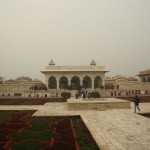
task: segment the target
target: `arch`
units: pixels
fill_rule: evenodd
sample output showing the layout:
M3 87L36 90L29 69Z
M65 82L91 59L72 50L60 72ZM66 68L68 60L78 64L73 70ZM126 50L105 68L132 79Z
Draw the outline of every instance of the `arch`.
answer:
M94 88L102 88L102 78L100 76L96 76L98 77L95 77L94 82Z
M147 82L150 82L150 77L148 77L147 80Z
M89 76L85 76L83 79L83 87L86 88L91 88L92 86L92 82L90 77Z
M142 82L146 82L146 78L144 78L143 77Z
M75 76L71 78L71 88L74 89L80 89L80 78L76 76Z
M53 76L49 78L48 84L48 88L51 89L56 89L57 87L57 82L55 77Z
M34 90L38 90L38 86L36 85L34 85L33 88Z
M66 89L68 86L68 81L67 77L63 76L62 76L59 81L59 88L62 89Z

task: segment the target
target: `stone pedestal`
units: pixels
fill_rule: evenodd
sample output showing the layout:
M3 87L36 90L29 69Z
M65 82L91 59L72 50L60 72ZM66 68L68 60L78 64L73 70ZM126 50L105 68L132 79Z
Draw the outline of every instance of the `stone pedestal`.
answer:
M68 109L71 110L102 110L102 111L110 109L130 109L131 107L131 102L129 101L113 98L100 98L98 99L68 99L67 101Z

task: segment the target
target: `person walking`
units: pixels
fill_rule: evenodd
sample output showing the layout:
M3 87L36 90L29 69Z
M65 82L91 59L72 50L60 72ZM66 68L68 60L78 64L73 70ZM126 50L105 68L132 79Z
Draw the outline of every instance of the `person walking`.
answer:
M136 112L136 108L140 111L139 105L140 101L140 100L137 95L134 97L135 110L135 114Z

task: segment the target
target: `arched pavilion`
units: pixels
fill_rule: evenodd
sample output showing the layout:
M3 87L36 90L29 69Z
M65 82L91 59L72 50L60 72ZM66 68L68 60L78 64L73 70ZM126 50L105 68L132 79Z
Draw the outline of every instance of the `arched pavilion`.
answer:
M105 78L105 73L109 71L106 71L104 66L96 66L96 61L95 63L94 58L91 62L89 66L55 66L55 64L53 60L51 58L51 60L48 67L47 65L44 70L40 72L43 73L45 76L45 82L47 86L48 89L57 89L55 90L64 89L68 89L75 90L81 88L81 87L85 89L91 89L91 90L99 88L103 88L105 84L104 82Z

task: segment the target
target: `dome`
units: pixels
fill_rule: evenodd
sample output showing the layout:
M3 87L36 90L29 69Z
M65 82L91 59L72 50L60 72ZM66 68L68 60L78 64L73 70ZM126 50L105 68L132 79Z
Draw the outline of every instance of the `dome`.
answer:
M5 81L5 83L14 83L14 80L12 79L8 79L10 80Z
M19 77L14 81L25 80L31 82L33 80L31 78L27 77Z
M43 82L37 79L35 79L31 81L33 82L31 83L41 83Z
M112 78L114 80L123 79L127 79L127 77L120 75L118 75Z
M128 80L131 81L137 81L139 80L134 77L129 77Z
M105 80L112 80L112 78L110 77L105 77Z

